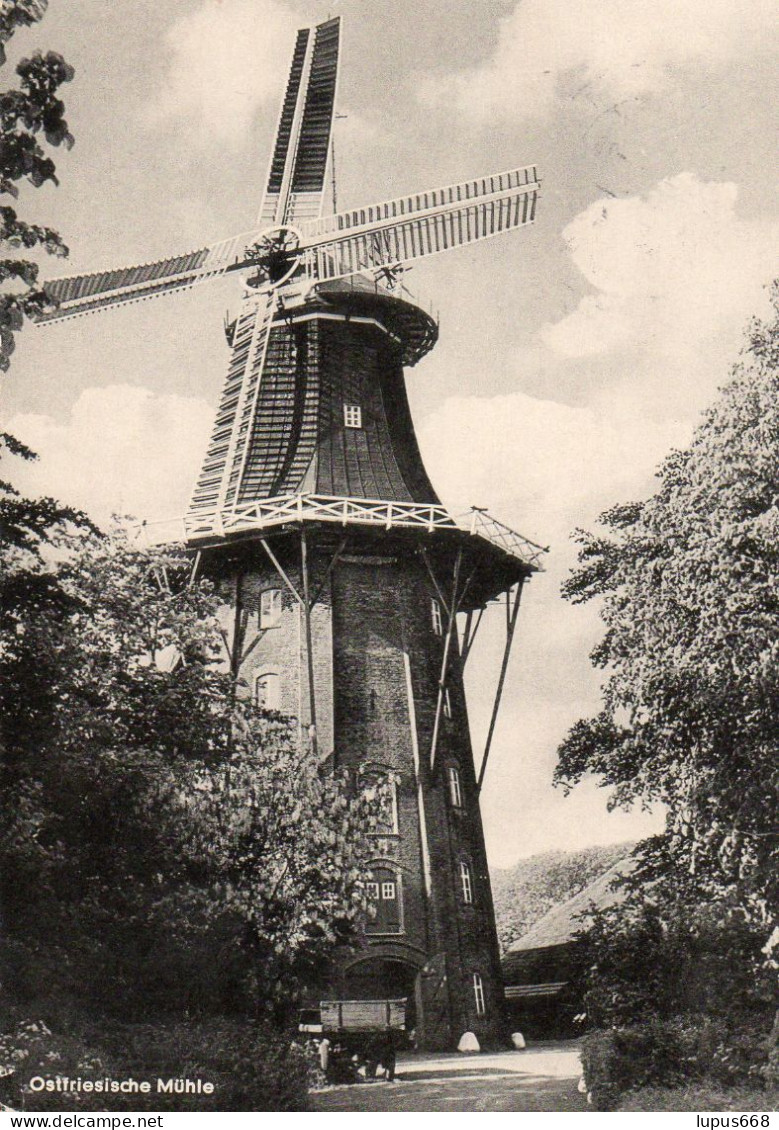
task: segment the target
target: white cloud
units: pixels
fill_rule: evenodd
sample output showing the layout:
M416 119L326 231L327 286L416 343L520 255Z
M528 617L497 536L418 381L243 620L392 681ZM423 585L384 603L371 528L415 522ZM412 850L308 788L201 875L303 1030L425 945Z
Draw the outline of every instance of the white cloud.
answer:
M12 478L16 486L28 495L46 494L87 511L99 523L105 523L115 511L150 518L182 517L211 428L213 410L202 400L171 395L157 396L147 389L125 385L114 385L106 387L85 389L74 404L69 419L62 424L45 415L19 415L8 421L8 430L39 454L39 460L31 464L18 463Z
M779 221L740 220L736 211L738 190L735 184L702 182L689 172L661 181L646 197L598 200L574 219L563 232L572 259L596 294L585 296L567 317L542 327L541 340L557 359L582 359L598 372L604 395L613 398L615 386L619 386L623 410L649 411L652 415L691 420L710 400L736 358L748 318L767 309L767 285L775 274Z
M423 423L419 435L427 467L438 488L459 507L468 502L489 506L500 518L521 523L521 531L535 540L548 540L554 533L566 535L576 515L595 515L599 509L651 484L652 470L670 446L687 438L687 429L676 425L610 417L594 409L567 406L518 393L490 398L451 397ZM474 452L474 460L463 456Z
M483 65L455 76L448 82L424 85L425 96L446 105L454 98L461 110L481 119L499 112L520 118L546 109L553 102L559 78L575 72L583 85L621 100L663 88L674 69L691 64L719 65L739 58L743 51L770 50L778 32L774 0L652 0L545 0L521 0L503 21L494 55Z
M194 140L201 142L219 140L236 145L246 137L258 109L280 105L298 22L292 7L277 0L203 0L199 8L176 21L168 31L167 38L172 56L166 84L147 106L146 119L151 124L185 122Z

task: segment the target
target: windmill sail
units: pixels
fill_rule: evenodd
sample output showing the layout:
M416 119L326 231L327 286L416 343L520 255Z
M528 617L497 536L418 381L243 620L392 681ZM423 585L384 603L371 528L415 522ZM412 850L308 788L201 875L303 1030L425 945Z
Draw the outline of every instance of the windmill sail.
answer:
M248 453L248 446L252 435L262 372L267 352L271 324L275 307L275 297L272 291L264 291L245 299L233 333L232 354L208 449L190 502L189 513L192 518L229 507L234 503Z
M533 222L539 186L535 167L526 167L330 216L302 225L305 269L310 278L324 280L407 262L471 243Z
M142 265L49 280L44 285L45 292L59 304L56 310L39 315L36 319L39 323L55 321L191 287L196 284L219 276L244 264L244 254L257 236L257 232L246 232L211 246L169 258Z
M335 102L340 40L340 18L335 18L317 26L312 37L310 29L302 29L297 35L287 87L282 104L265 196L259 218L260 225L286 224L293 225L317 217L321 211Z

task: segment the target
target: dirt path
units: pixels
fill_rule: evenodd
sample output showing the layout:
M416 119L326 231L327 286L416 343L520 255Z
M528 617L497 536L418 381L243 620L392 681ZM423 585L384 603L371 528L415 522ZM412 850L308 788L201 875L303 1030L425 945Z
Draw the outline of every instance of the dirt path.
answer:
M420 1112L445 1111L465 1112L560 1111L587 1111L586 1099L576 1091L580 1070L577 1047L573 1042L535 1046L524 1051L466 1056L409 1054L399 1057L396 1082L378 1082L330 1087L312 1095L312 1109L316 1111L397 1111Z

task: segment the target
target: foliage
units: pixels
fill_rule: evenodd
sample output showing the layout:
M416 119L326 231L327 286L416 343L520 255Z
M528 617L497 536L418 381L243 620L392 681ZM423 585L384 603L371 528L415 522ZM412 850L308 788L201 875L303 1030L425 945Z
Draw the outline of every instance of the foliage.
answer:
M299 986L314 977L337 941L349 939L364 909L360 861L367 853L363 833L375 816L371 803L301 755L291 722L231 702L228 679L213 660L218 641L214 594L206 583L188 585L189 560L172 550L140 552L122 539L91 536L56 569L67 607L29 609L0 642L0 706L5 738L3 801L8 819L0 836L0 865L7 932L2 959L19 996L33 1002L44 985L99 1009L134 1018L173 1012L241 1011L284 1013Z
M702 1082L724 1088L748 1088L763 1095L764 1078L760 1068L766 1057L766 1040L757 1030L735 1030L723 1020L671 1021L655 1019L639 1025L596 1030L583 1038L581 1053L584 1078L594 1106L600 1110L615 1110L627 1092L652 1086L673 1087L692 1082Z
M658 1082L673 1084L685 1079L692 1070L695 1062L693 1041L688 1033L682 1034L667 1024L655 1020L642 1026L597 1030L584 1037L581 1047L581 1057L584 1079L593 1104L597 1110L615 1110L622 1094L630 1089Z
M19 197L18 182L25 182L37 188L48 181L57 184L55 164L44 147L72 146L73 142L64 114L64 105L57 95L60 87L73 78L73 70L59 54L35 52L31 57L20 61L16 68L19 86L0 92L0 196ZM55 230L22 220L13 206L3 202L0 206L0 239L5 258L0 259L0 280L5 284L0 299L0 370L7 371L14 346L14 334L22 327L24 319L51 307L52 303L38 284L39 266L25 253L38 250L60 257L68 255L67 248ZM3 0L0 16L0 66L6 62L4 46L18 28L32 25L41 19L47 7L46 0Z
M491 877L499 940L503 951L524 935L547 911L577 894L630 852L632 844L598 845L571 852L550 851L523 859L509 869L492 871Z
M574 977L585 1006L588 1023L597 1026L630 1024L653 1018L669 1019L679 1015L701 1015L730 1017L767 1016L775 996L775 977L764 965L763 934L732 899L708 900L687 873L673 874L664 837L658 837L640 849L635 868L619 881L621 897L618 905L592 909L586 929L579 936Z
M307 1109L307 1069L304 1053L285 1038L265 1032L256 1024L222 1020L164 1025L104 1025L90 1033L89 1037L55 1034L42 1022L21 1024L11 1037L0 1038L0 1067L13 1072L0 1078L1 1100L13 1108L40 1111L76 1110L81 1111L290 1111ZM56 1075L89 1081L134 1079L151 1083L150 1093L107 1094L91 1090L67 1093L31 1091L29 1081L37 1075L50 1079ZM213 1083L213 1094L159 1092L156 1080L187 1079Z
M591 772L612 788L612 804L661 802L668 807L668 842L677 875L682 869L694 876L700 894L713 900L729 898L768 936L779 909L779 869L775 867L778 775L776 736L779 726L779 293L773 293L778 314L770 324L753 324L744 358L698 428L688 449L671 453L659 471L660 489L647 502L614 507L600 518L606 532L594 535L579 531L580 567L565 585L565 595L576 603L599 598L606 631L591 659L607 672L600 715L576 723L561 747L555 779L569 787Z

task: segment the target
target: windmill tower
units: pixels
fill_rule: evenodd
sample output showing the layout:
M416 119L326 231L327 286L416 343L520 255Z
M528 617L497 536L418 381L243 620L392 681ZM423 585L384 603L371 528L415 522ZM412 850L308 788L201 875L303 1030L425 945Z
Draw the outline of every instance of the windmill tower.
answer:
M328 768L393 779L394 803L365 863L375 914L367 923L362 946L337 963L329 991L343 999L407 996L416 1002L416 1034L422 1047L449 1047L468 1029L489 1043L501 1036L503 991L479 800L524 583L538 567L541 549L475 508L464 524L443 508L421 462L405 390L403 368L417 363L435 344L438 325L396 285L403 264L529 224L534 217L538 188L535 168L520 169L337 214L322 215L338 68L340 25L336 18L297 34L257 228L216 245L151 264L53 281L46 288L59 307L41 320L55 320L187 288L229 272L240 273L244 295L237 318L228 329L231 357L211 437L185 520L186 541L197 551L197 569L217 580L224 595L230 667L244 695L299 719L301 743ZM506 639L487 742L476 770L462 676L486 606L505 601Z

